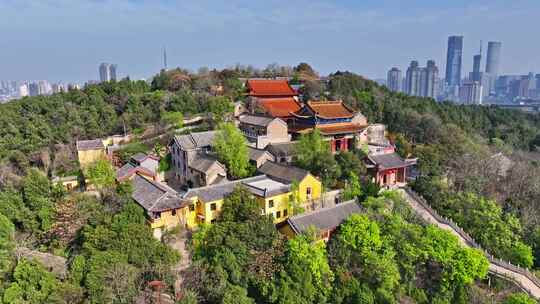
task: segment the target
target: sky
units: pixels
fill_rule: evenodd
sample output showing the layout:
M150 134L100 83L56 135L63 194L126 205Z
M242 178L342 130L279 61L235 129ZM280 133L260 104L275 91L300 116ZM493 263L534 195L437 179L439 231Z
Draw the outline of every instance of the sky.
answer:
M316 0L230 0L222 1L202 0L192 1L170 0L0 0L0 80L32 80L43 79L68 82L98 79L98 65L102 62L117 63L120 77L129 76L133 79L149 78L162 67L162 48L167 47L168 67L180 67L196 70L200 67L221 68L241 63L263 68L270 63L294 65L300 62L307 62L324 75L339 70L347 70L372 78L384 78L388 69L395 65L405 70L411 60L418 60L423 66L428 59L434 59L439 67L440 75L444 75L447 38L451 35L464 35L463 70L468 73L472 68L472 56L478 52L480 40L484 41L484 66L487 41L502 41L501 74L525 74L531 71L540 73L540 40L538 36L538 19L540 15L540 0L336 0L332 1Z

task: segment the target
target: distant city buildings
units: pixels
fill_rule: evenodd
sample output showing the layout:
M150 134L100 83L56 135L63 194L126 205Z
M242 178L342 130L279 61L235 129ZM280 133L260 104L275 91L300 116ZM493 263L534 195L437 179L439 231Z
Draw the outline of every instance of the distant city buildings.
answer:
M436 98L438 94L438 68L433 60L428 60L426 67L420 67L417 61L413 60L407 70L406 75L404 88L404 92L412 96L428 97L432 98Z
M497 42L489 41L488 44L487 58L486 65L486 74L489 79L488 84L489 85L488 90L489 94L494 93L495 83L499 73L500 57L501 52L502 44L501 42Z
M463 47L463 36L450 36L448 39L447 57L446 68L446 82L449 87L459 87L461 80L462 59Z
M106 63L102 63L101 65L100 63L99 69L100 81L103 82L112 81L116 81L117 79L117 65L113 64Z
M388 71L386 84L389 89L390 90L396 92L402 92L403 81L401 69L394 67Z
M482 104L483 100L483 88L482 84L478 81L470 81L462 84L459 88L459 101L464 104L473 104L478 105Z

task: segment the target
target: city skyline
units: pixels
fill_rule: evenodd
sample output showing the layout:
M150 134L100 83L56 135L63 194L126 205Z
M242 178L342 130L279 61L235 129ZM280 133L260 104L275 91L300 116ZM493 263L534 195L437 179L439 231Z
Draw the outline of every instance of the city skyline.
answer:
M510 9L501 1L454 1L442 4L425 1L413 1L403 4L396 1L364 1L360 4L352 1L273 1L257 4L236 0L227 5L210 0L200 4L166 1L155 3L140 0L120 1L85 1L81 0L17 1L8 0L0 2L0 24L6 33L0 43L0 79L47 79L51 81L82 82L99 79L94 67L101 62L114 62L123 67L120 77L130 76L134 79L147 78L158 72L163 65L163 46L166 45L169 68L178 66L194 70L202 66L221 68L239 63L263 68L268 64L276 62L287 66L306 61L323 74L341 70L349 70L373 79L385 77L388 66L406 66L412 58L431 58L440 64L441 73L445 70L445 46L448 35L465 36L463 71L472 70L468 54L477 51L479 40L504 42L504 59L499 69L503 74L522 74L540 70L540 42L514 34L524 28L533 28L535 7L540 9L540 3L533 1L516 1ZM322 46L306 47L321 39L325 41ZM46 22L51 18L59 18L60 22ZM402 33L415 33L414 38ZM306 14L296 14L301 8ZM252 36L254 32L266 34ZM25 23L18 20L32 20ZM503 27L501 20L507 21ZM329 9L333 14L327 16Z

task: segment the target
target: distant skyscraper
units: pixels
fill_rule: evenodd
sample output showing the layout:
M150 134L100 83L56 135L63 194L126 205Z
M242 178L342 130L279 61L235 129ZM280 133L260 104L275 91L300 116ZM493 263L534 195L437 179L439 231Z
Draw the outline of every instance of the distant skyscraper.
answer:
M25 83L24 83L20 85L18 91L19 91L18 93L19 97L24 97L29 96L29 89L27 84Z
M480 42L480 49L479 54L475 55L473 58L473 71L471 75L471 80L480 82L482 77L481 72L482 49L482 42Z
M439 71L436 65L434 60L428 60L427 65L425 69L423 69L423 74L425 75L422 80L421 89L421 96L433 98L436 98L438 94L438 79Z
M476 105L482 104L483 98L483 94L482 92L483 88L480 82L476 81L469 81L460 86L459 91L459 98L461 103L468 104L478 104Z
M422 70L419 66L418 61L412 61L406 72L405 87L405 93L412 96L421 96L421 76Z
M449 87L454 87L459 86L461 79L462 58L463 46L463 36L450 36L448 39L447 60L446 65L446 81Z
M487 88L489 93L494 92L495 88L495 82L498 76L499 71L500 59L501 49L502 45L501 42L497 42L490 41L488 44L487 56L486 65L486 73L489 78L489 88Z
M392 91L397 92L401 92L402 90L402 81L403 83L402 77L402 73L400 69L396 67L394 67L388 71L387 78L387 87Z
M103 82L110 81L111 77L110 76L110 64L106 63L102 63L101 65L100 63L99 69L100 81Z
M115 64L111 64L109 68L110 78L110 80L116 81L117 79L117 65Z
M404 90L408 95L415 96L436 98L438 94L438 68L433 60L429 60L426 67L419 67L418 61L412 61L410 65L407 70L406 74Z
M99 69L100 81L103 82L114 80L117 80L117 65L113 64L106 63L102 63L101 65L100 63Z
M38 96L39 94L39 88L38 83L32 82L28 84L28 95L31 96Z

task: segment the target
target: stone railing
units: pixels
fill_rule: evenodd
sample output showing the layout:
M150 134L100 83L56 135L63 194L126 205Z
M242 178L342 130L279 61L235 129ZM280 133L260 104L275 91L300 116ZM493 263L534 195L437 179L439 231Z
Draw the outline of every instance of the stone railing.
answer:
M441 216L433 209L425 199L409 188L403 188L407 194L436 220L441 225L447 225L463 239L467 246L481 250L491 264L489 271L491 273L509 280L517 284L522 289L534 297L538 299L540 298L540 281L530 270L495 257L482 247L468 234L452 220ZM521 276L530 282L529 286L517 277ZM492 266L497 266L503 270L500 270ZM532 291L535 286L536 291Z

